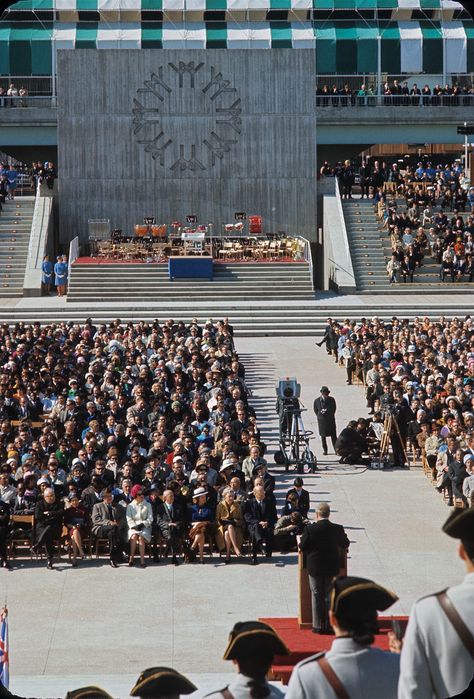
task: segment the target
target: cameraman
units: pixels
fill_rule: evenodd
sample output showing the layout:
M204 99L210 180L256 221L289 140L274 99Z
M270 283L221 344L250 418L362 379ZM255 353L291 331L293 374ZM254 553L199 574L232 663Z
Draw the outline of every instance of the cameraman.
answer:
M341 457L338 463L357 464L362 462L362 454L367 451L367 442L358 428L358 422L352 419L342 431L336 441L335 448L336 454Z
M394 467L404 468L406 463L406 443L407 439L408 423L412 422L415 418L414 414L404 397L401 389L395 389L392 394L388 393L384 393L381 400L381 407L384 415L389 414L393 417L393 421L390 438L393 453Z

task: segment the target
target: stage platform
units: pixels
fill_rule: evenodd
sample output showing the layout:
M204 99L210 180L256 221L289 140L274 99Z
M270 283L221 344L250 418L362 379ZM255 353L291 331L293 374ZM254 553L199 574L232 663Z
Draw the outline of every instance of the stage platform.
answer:
M260 618L260 621L267 623L278 633L291 652L291 656L276 656L272 668L272 679L279 680L284 684L288 684L293 668L300 661L316 653L329 650L335 637L331 635L325 635L313 634L310 628L301 629L297 618L273 618ZM388 616L379 618L379 632L373 645L383 650L388 650L388 633L392 628L392 621L398 621L404 631L408 620L408 616Z

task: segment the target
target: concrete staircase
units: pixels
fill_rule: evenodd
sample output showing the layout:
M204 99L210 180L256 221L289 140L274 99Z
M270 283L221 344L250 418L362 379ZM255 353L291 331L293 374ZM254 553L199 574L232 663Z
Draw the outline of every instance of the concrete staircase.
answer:
M328 316L338 320L346 318L357 320L376 316L388 321L394 315L412 320L417 315L433 318L459 316L467 314L474 315L474 300L462 299L441 301L433 296L430 302L414 303L403 300L393 302L380 298L380 303L367 297L367 303L355 303L351 297L341 298L340 302L332 298L329 303L322 299L317 301L221 302L216 301L188 303L177 302L85 303L66 303L64 299L38 299L34 305L33 300L25 299L15 307L8 307L0 304L0 323L31 322L38 321L43 324L71 321L82 324L86 318L91 317L95 323L108 322L119 317L122 322L143 320L152 322L156 317L162 322L169 318L188 322L195 316L201 324L209 318L216 320L227 317L234 327L236 336L283 336L287 337L304 336L322 337ZM296 353L294 360L296 368L299 360Z
M386 230L382 230L374 212L374 207L370 200L353 199L343 201L343 210L356 282L357 293L366 294L384 294L399 295L414 292L418 294L453 294L471 292L474 285L467 283L440 282L439 277L439 265L431 256L425 256L421 269L417 269L414 274L414 282L390 284L386 270L386 266L391 254L390 235ZM401 200L399 210L403 210Z
M6 201L0 214L0 298L23 296L23 286L31 229L35 198L31 196L24 196L11 201Z
M67 299L69 303L78 301L91 302L107 302L130 301L144 302L157 301L181 301L193 304L208 301L218 301L225 305L240 301L313 300L314 296L311 284L309 263L264 263L249 264L214 264L214 281L203 279L181 279L169 280L166 264L123 263L111 264L76 264L72 266Z

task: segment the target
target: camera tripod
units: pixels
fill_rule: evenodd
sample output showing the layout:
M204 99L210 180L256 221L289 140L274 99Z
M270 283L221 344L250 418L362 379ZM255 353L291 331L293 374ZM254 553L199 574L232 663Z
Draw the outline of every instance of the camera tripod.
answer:
M399 441L404 460L408 463L408 458L398 424L393 415L389 412L387 412L384 417L383 430L380 445L380 450L379 459L381 463L388 455L392 433L395 433Z
M298 474L308 472L313 473L318 470L316 459L313 452L311 451L309 442L314 432L305 429L300 413L306 409L299 407L285 407L283 411L283 421L280 427L279 443L280 449L278 456L278 460L284 464L286 472L293 465ZM277 455L275 455L275 461L277 461Z

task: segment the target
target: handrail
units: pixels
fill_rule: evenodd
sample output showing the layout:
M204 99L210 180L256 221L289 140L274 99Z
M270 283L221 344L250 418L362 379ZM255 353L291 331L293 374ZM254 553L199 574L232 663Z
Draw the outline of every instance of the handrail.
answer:
M394 95L372 94L359 95L355 93L348 95L334 94L320 95L316 95L316 106L322 108L338 108L342 107L349 108L396 107L436 108L441 107L467 107L471 109L474 105L474 94L448 95Z
M303 253L305 261L308 262L310 271L311 278L311 282L312 290L315 290L314 284L313 271L313 260L311 246L309 240L299 235L293 236L300 240L304 243L304 251Z
M335 194L342 228L344 237L346 256L346 261L350 260L350 252L344 214L342 204L339 182L339 178L335 176Z
M24 96L12 96L0 95L0 109L5 108L27 108L50 107L55 106L56 102L56 98L49 96L34 96L30 95Z

